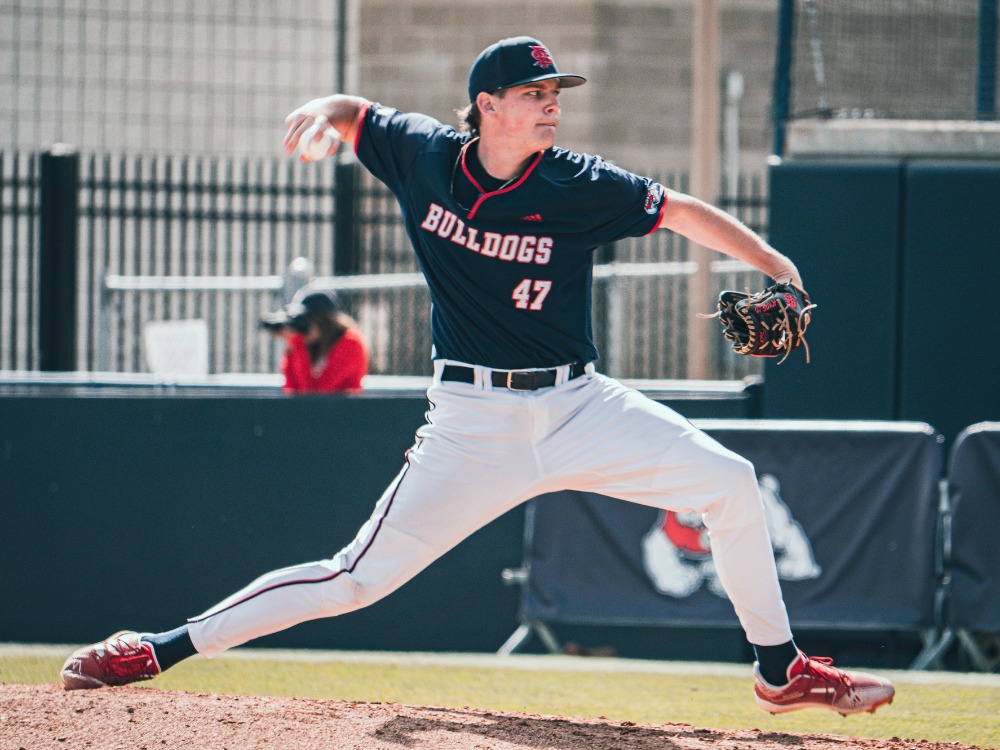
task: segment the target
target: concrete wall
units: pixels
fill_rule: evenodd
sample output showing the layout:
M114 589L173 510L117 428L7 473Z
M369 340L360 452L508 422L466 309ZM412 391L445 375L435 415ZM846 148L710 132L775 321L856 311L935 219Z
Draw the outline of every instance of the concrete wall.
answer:
M361 5L361 36L358 78L363 94L400 108L427 112L446 122L455 122L453 111L466 104L466 79L471 62L482 48L507 35L530 34L548 45L561 69L588 76L589 84L563 93L562 145L601 154L637 171L688 167L691 120L692 3L688 0L558 0L542 4L514 2L484 4L475 0L415 0L404 5L390 0L364 0ZM771 145L770 110L777 5L771 0L721 0L721 68L738 70L746 77L740 136L747 168L761 168Z

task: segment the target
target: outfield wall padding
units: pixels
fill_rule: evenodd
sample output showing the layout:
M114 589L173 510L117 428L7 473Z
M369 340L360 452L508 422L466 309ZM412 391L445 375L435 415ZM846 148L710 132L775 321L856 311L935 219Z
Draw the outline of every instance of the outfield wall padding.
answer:
M723 445L754 462L785 601L793 628L917 631L935 626L937 524L944 453L941 437L929 424L900 422L756 421L696 420L696 424ZM683 496L676 498L679 512L669 513L584 492L560 492L534 500L531 541L524 568L529 572L521 604L521 619L526 622L594 624L739 626L732 607L716 576L709 533L696 514L683 514Z
M817 307L807 335L812 363L796 355L779 365L769 360L764 372L767 385L766 417L805 419L891 419L933 423L950 443L967 424L1000 419L1000 400L996 392L1000 353L980 311L989 304L1000 277L1000 201L1000 160L962 160L950 158L793 158L770 167L769 241L794 260Z
M1000 527L1000 422L986 422L969 426L961 432L950 455L948 480L952 515L950 544L951 556L949 564L951 578L948 623L955 628L991 633L1000 632L1000 546L996 542L997 531Z

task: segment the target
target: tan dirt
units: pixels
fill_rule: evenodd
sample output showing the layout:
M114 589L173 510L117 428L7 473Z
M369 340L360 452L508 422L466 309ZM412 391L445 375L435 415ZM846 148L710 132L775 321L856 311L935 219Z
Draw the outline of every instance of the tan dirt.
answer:
M850 748L900 750L972 750L972 745L895 739L883 740L824 735L802 735L754 730L727 730L698 728L683 724L639 724L601 719L581 719L469 708L448 708L329 700L233 696L179 692L133 687L65 692L57 685L5 685L0 685L0 750L37 750L91 748L102 750L155 750L171 748L190 750L354 750L429 750L575 750L582 747L602 750L846 750Z

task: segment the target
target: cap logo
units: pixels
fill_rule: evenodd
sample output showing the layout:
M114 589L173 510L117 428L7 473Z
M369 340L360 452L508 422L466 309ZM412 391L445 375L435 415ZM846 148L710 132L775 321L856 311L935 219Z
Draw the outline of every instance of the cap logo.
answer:
M548 68L554 66L554 61L548 50L543 46L539 45L537 46L531 46L531 55L535 61L534 66L542 68Z

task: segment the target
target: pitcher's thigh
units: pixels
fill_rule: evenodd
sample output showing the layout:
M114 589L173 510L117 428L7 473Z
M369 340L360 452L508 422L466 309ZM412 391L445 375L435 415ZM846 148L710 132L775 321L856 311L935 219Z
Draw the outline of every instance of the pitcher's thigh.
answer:
M381 587L413 574L487 524L526 499L526 488L531 485L532 474L518 467L532 468L525 462L511 459L490 461L447 443L424 440L408 453L406 465L380 500L371 517L352 543L341 553L352 567L355 577L361 585ZM362 555L366 558L355 565L353 560Z
M704 512L710 507L735 496L759 501L754 469L748 460L731 451L672 409L629 389L614 398L596 405L595 421L605 423L600 440L591 441L582 459L588 468L582 472L583 485L574 487L660 508L675 510L692 509Z

